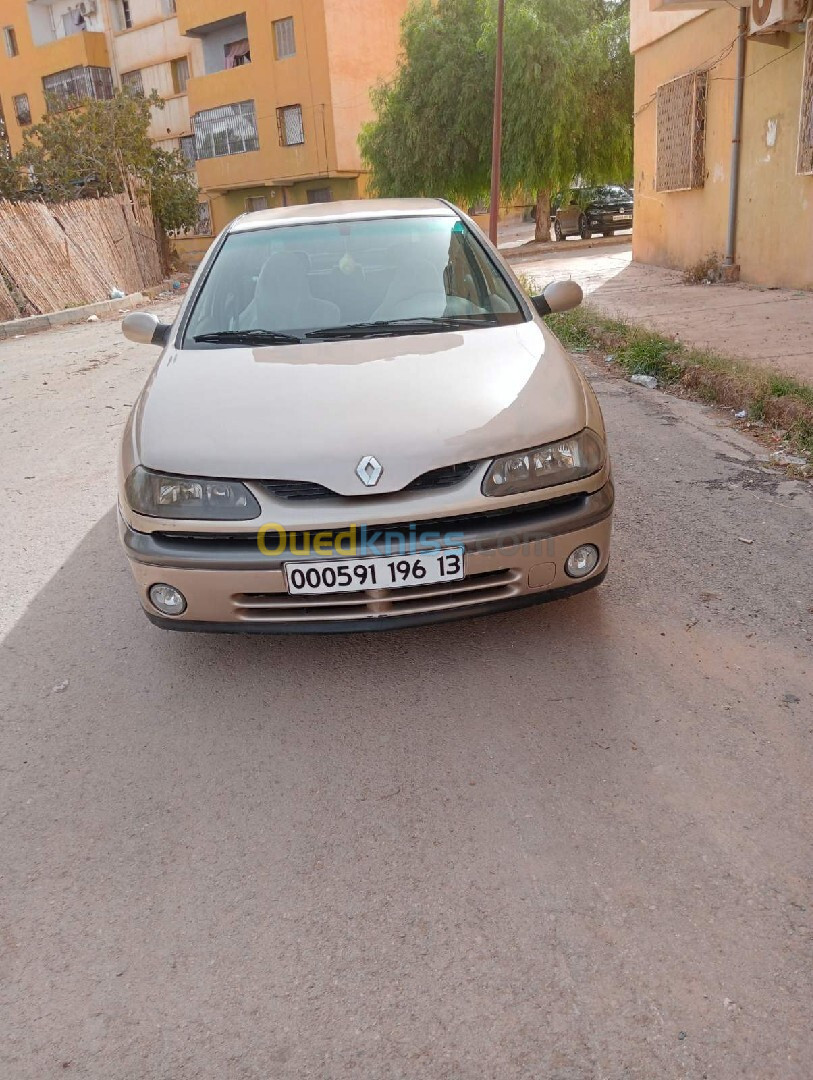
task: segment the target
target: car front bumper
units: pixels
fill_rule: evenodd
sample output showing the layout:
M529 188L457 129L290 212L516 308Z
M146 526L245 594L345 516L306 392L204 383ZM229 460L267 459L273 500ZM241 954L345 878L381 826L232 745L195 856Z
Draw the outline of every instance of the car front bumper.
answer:
M310 558L289 550L270 556L262 554L255 538L184 537L133 531L120 516L120 532L146 615L156 624L172 630L265 633L319 633L378 630L436 622L519 607L580 592L600 584L606 574L609 559L614 493L610 480L600 490L558 502L542 503L505 513L479 514L447 521L448 527L462 534L465 551L465 579L433 585L309 596L290 596L286 589L284 563ZM170 585L183 592L188 607L181 616L164 617L150 604L149 589L158 582ZM576 581L565 572L565 562L576 547L594 543L600 555L595 571Z

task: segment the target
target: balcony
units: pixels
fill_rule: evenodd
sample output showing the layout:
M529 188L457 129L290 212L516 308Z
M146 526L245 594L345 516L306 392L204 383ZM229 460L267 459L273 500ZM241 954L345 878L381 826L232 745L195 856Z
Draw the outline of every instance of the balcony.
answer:
M179 29L182 34L192 36L199 36L200 32L204 31L221 21L236 17L245 17L246 9L246 0L177 0L176 5Z
M245 12L185 30L186 35L199 39L202 46L204 74L209 75L244 66L251 62L251 55L246 17Z
M103 34L105 29L100 0L84 0L83 11L77 0L28 0L27 9L33 44L39 47L50 45L55 42L88 34Z
M106 38L103 33L82 32L77 34L58 39L51 43L40 47L37 63L38 69L46 75L78 67L84 67L110 69L110 61Z
M75 66L43 77L42 81L48 112L59 112L73 108L87 100L110 100L114 95L112 73L110 68L90 66Z

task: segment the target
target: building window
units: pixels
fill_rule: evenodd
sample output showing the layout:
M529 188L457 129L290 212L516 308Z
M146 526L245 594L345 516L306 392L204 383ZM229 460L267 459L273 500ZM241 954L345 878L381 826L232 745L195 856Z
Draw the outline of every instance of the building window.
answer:
M130 29L133 27L133 23L131 11L131 4L130 0L114 0L113 7L115 29L119 31Z
M705 182L705 143L708 72L699 72L682 77L660 86L657 91L657 148L656 187L658 191L677 191L703 187Z
M301 105L293 105L277 109L280 144L284 146L292 146L304 144L305 140Z
M199 113L192 119L195 133L197 159L201 160L259 150L259 144L255 107L253 100L215 108Z
M142 73L140 69L122 74L121 79L122 88L125 92L134 96L145 96Z
M224 49L225 59L225 69L230 69L251 63L251 58L250 43L248 38L242 38L225 45Z
M246 212L250 213L268 209L268 200L266 196L255 196L246 198L245 203L245 208Z
M67 37L83 32L87 29L85 17L81 10L75 8L63 14L62 19L63 34Z
M805 175L813 174L813 21L809 21L807 26L800 123L797 173Z
M162 0L162 7L163 13L167 16L171 16L177 14L177 0Z
M190 74L189 67L189 62L187 57L182 57L172 61L171 66L171 70L173 89L175 94L183 94L187 93L188 82Z
M333 201L333 196L332 189L328 187L312 189L307 191L307 201L309 204L322 203L328 203Z
M197 159L196 148L196 142L194 134L180 137L179 144L180 151L189 164L193 166Z
M276 59L279 60L295 56L296 50L294 27L294 21L293 17L288 17L274 22L273 24L275 35L275 45Z
M13 97L13 103L15 114L17 121L20 126L26 126L32 124L32 119L29 99L27 94L21 94Z
M13 26L8 26L3 29L3 34L6 52L8 57L12 58L18 56L19 50L15 30Z
M191 229L177 230L168 233L172 238L179 239L189 239L198 236L212 236L212 230L211 207L209 201L203 201L198 204L198 218L196 223Z
M198 204L198 220L195 229L195 234L199 236L212 236L212 228L211 207L209 201L205 201Z
M113 81L110 69L90 66L72 68L44 77L42 81L49 112L60 111L74 106L83 100L92 99L111 99L114 95Z

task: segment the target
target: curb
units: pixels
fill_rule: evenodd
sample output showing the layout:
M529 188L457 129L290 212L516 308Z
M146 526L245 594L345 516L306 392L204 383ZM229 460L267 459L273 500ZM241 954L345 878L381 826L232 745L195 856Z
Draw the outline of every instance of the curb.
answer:
M120 311L122 308L133 309L147 302L145 295L141 292L131 294L119 299L102 301L62 311L22 318L0 324L0 340L49 330L58 327L85 322L91 314L102 315Z
M547 241L539 242L531 241L516 248L500 249L501 255L509 261L517 259L532 258L549 253L554 254L565 254L571 251L618 246L631 243L632 239L631 233L587 240L568 240L560 242Z

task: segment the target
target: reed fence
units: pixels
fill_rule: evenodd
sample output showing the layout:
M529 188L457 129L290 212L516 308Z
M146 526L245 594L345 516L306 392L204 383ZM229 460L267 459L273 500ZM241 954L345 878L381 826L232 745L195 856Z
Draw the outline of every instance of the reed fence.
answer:
M149 208L138 199L126 194L97 200L82 200L52 205L36 202L11 203L0 199L0 321L22 316L48 313L108 299L113 288L135 293L162 280L162 271L158 238Z

